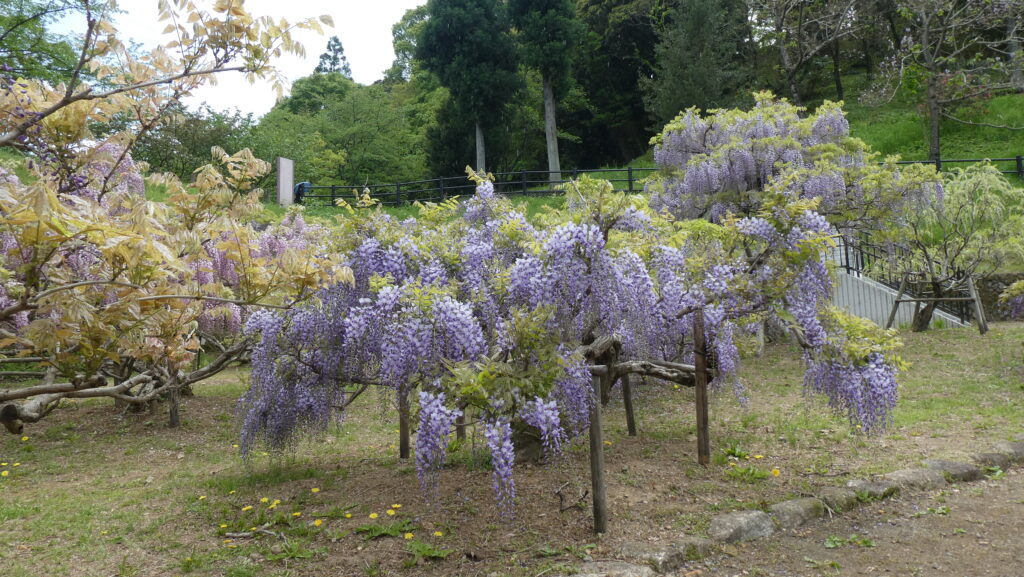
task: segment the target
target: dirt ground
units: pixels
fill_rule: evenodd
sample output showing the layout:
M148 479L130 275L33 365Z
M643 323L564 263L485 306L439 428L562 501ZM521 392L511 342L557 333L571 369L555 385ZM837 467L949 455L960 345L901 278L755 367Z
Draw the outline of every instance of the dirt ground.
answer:
M796 531L737 547L729 547L727 553L692 565L676 575L689 577L776 576L796 577L829 575L844 576L872 575L930 577L1024 577L1024 472L1012 469L1001 479L966 484L939 492L921 493L883 502L870 503L841 517L823 520ZM869 539L875 546L848 544L829 549L824 545L831 537L848 539L853 535Z

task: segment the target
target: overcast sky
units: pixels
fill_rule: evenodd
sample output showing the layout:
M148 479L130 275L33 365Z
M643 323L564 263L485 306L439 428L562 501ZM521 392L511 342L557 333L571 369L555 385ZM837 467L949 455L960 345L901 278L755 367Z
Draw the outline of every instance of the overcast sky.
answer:
M380 79L393 60L391 28L407 10L426 3L426 0L246 0L245 7L254 15L286 18L291 22L326 14L333 17L335 28L325 28L323 37L309 31L297 31L294 35L306 48L306 59L300 59L290 55L277 61L276 65L291 81L311 74L316 66L330 36L337 35L341 40L355 80L360 83L368 84ZM275 95L269 84L248 85L240 73L220 74L217 86L204 86L188 104L193 105L203 101L220 110L236 108L259 116L269 111L275 101ZM125 13L117 16L116 23L122 39L132 38L148 47L168 40L160 35L167 23L157 21L157 0L120 0L119 5ZM197 4L209 10L212 0L196 0Z

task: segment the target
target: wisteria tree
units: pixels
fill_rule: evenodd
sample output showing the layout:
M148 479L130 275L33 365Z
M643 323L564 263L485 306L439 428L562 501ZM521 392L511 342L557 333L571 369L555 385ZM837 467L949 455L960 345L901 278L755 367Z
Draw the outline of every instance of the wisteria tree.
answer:
M250 226L261 192L253 186L270 167L245 151L232 155L215 148L211 164L196 171L194 186L186 187L171 176L157 179L169 196L167 204L146 201L141 173L129 153L137 137L163 120L163 113L211 74L235 69L256 78L275 74L268 60L283 51L302 51L290 36L291 23L250 16L238 2L217 1L213 13L197 10L190 1L159 2L161 14L176 39L144 55L121 44L108 17L113 4L79 0L87 25L71 80L56 87L34 79L5 77L0 82L0 145L23 153L29 177L23 181L7 171L0 174L0 353L6 369L2 377L31 379L0 391L0 420L11 433L46 416L65 399L108 397L135 406L165 397L171 399L171 423L177 424L177 391L214 374L245 354L249 344L236 330L253 307L288 307L307 298L320 284L345 282L348 273L324 256L298 217L261 232ZM102 128L113 117L132 119L127 130L108 135ZM195 362L204 345L210 349L205 364ZM312 19L294 26L320 28ZM87 84L85 74L103 81Z
M894 334L830 308L831 280L825 259L838 229L885 214L899 214L896 198L939 183L930 167L902 172L890 165L874 168L868 149L847 139L842 111L830 105L819 115L802 121L793 108L764 96L755 111L723 113L708 122L692 111L665 130L656 154L666 170L651 199L614 192L607 182L584 179L566 186L566 207L530 222L507 200L495 195L492 183L479 175L476 194L465 202L422 206L419 219L399 221L377 211L342 220L330 243L353 272L354 282L324 289L310 303L285 311L264 311L252 316L245 330L260 342L254 349L252 387L243 400L242 449L248 453L259 444L282 450L300 435L326 427L334 413L371 388L379 388L418 429L414 446L421 483L430 495L453 428L468 418L480 424L493 459L495 491L504 511L511 511L515 493L512 471L516 430L533 429L551 455L587 426L594 399L588 364L608 366L608 387L627 374L665 376L694 360L694 315L701 310L717 364L715 383L744 397L737 342L768 317L793 330L806 350L808 391L824 393L834 408L871 433L885 428L896 400L899 341ZM693 172L717 180L719 189L697 187L680 199ZM830 187L822 194L810 194L815 177Z

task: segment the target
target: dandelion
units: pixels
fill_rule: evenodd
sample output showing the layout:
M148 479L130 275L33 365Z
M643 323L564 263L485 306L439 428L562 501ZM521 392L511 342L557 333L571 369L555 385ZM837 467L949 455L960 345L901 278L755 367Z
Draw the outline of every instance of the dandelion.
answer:
M29 437L27 436L23 436L22 438L21 436L21 441L24 442L25 442L29 440Z
M21 465L21 463L20 462L16 462L14 463L13 463L12 467L17 467Z
M368 515L370 519L376 519L378 518L378 514L376 513L372 513Z
M414 534L410 532L408 532L404 534L404 538L407 540L410 540L414 538Z
M320 489L316 487L310 489L311 493L319 493L320 491Z
M232 447L235 448L239 448L239 445L237 444L232 444Z
M386 514L390 516L393 516L397 513L392 509L388 509L386 512Z
M436 537L442 537L443 535L444 534L440 531L436 531L432 534Z
M777 467L771 470L771 474L775 477L776 477L780 476L781 472Z
M236 493L236 491L234 490L232 490L227 493L230 495L232 495Z
M224 529L228 527L228 525L226 524L221 524L218 526L222 529Z
M348 519L352 518L352 514L350 513L346 513L345 516L346 519Z
M233 544L231 544L227 546L229 547L228 548L234 549L232 548L237 548L237 545Z
M242 512L245 512L250 510L254 508L252 507L254 506L248 505L241 509Z
M757 454L758 455L754 455L754 459L763 459L764 457L763 455Z
M265 497L264 497L260 499L260 503L265 503L269 502L269 498Z
M258 528L254 526L249 529L252 533L253 532L257 531Z
M109 531L103 530L99 532L101 533L99 534L103 535L107 535Z
M198 498L198 500L205 500L206 498L206 496L204 495L200 495Z
M680 389L681 387L680 385L676 384L672 387L675 389Z
M293 512L292 515L293 517L297 518L302 516L302 513L300 512Z
M1 472L0 473L0 477L5 477L9 476L9 471L5 470Z
M223 542L224 544L228 544L232 542L232 539L224 539Z
M613 442L609 440L605 440L604 443L604 445L609 446L613 444Z
M729 464L729 466L734 467L738 466L736 465L738 464L734 461L730 461Z
M0 462L0 466L6 466L9 464L6 462Z
M392 507L394 509L398 509L402 507L402 505L400 504L392 504L391 508Z
M323 524L323 521L320 519L316 519L313 523L314 526L319 527Z

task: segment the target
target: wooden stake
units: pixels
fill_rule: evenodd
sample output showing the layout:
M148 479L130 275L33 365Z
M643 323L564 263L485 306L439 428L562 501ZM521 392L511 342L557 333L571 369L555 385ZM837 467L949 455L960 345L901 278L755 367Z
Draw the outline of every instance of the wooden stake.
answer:
M904 293L906 289L907 282L907 275L904 275L899 286L898 293L885 326L885 330L891 328L894 322Z
M698 446L698 460L699 464L706 467L710 464L710 452L708 406L708 377L706 356L707 356L703 314L703 310L697 310L694 314L694 338L695 392Z
M989 329L983 308L975 285L973 281L973 277L969 276L967 278L967 282L969 294L973 301L974 312L977 318L979 331L983 336Z
M593 396L590 417L590 462L591 468L594 530L595 534L607 532L607 512L606 491L604 475L603 441L602 432L600 399L601 395L602 377L599 373L592 376Z
M630 436L637 436L631 385L629 374L623 374L620 378L626 415L628 434Z
M399 426L400 441L399 450L401 459L408 459L410 456L410 438L409 415L409 403L407 393L399 393Z

